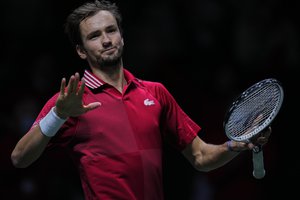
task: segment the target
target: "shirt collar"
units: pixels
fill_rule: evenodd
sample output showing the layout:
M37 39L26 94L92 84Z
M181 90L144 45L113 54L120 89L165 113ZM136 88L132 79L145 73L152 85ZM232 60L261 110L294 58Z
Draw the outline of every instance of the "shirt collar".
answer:
M98 78L91 72L87 70L86 71L85 69L83 78L85 81L86 86L87 86L92 89L94 89L98 88L104 84L104 81L103 81Z
M94 75L91 71L87 70L85 70L84 73L83 78L85 81L85 85L92 89L96 89L100 87L105 84L106 84L105 82ZM124 69L123 68L124 75L127 82L130 83L132 81L136 83L141 81L135 78L133 74L131 74L128 70Z

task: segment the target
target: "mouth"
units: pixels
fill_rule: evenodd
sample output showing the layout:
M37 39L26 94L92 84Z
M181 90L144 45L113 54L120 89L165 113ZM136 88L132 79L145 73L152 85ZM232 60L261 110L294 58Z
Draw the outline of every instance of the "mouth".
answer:
M101 52L104 54L111 54L117 49L113 47L106 49Z

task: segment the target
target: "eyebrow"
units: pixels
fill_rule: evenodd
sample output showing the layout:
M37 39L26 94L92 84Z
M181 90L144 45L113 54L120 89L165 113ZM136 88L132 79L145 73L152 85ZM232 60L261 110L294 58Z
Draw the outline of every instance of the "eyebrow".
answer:
M102 32L100 30L96 30L94 31L93 31L87 35L87 39L88 38L96 34L100 34ZM106 26L104 30L107 30L113 28L117 29L118 27L118 26L114 24L110 24L112 25L108 25L107 28Z
M102 32L98 30L97 30L95 31L94 31L88 34L86 37L89 38L92 36L97 35L95 34L100 34Z

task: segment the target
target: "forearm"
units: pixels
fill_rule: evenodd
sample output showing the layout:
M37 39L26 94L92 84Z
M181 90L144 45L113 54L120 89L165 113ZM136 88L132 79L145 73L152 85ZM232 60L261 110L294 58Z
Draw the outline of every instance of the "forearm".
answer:
M15 147L11 155L11 159L14 166L20 168L24 168L28 166L38 159L46 147L50 139L50 137L45 136L41 131L39 125L36 125L38 126L32 128L27 134L22 137Z
M182 153L184 154L184 155L197 170L202 171L210 171L214 169L218 168L224 165L230 161L239 154L238 152L230 151L226 143L218 145L210 144L208 144L203 141L198 137L196 137L191 144L190 143Z
M218 145L204 143L203 145L205 146L202 151L201 154L195 155L195 168L200 171L210 171L218 168L223 166L229 162L239 154L239 152L229 151L226 143Z

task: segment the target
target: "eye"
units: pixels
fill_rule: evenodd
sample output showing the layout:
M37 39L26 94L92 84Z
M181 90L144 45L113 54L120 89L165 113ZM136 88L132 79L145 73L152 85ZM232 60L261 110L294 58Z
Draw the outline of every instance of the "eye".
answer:
M98 38L98 37L102 35L101 34L99 31L95 31L97 32L94 32L90 34L89 34L87 38L90 40L94 40Z
M113 33L117 31L117 28L112 26L113 27L108 27L106 31L108 32L106 33Z
M94 40L98 38L99 36L99 34L92 34L94 35L90 35L89 38L90 40Z

